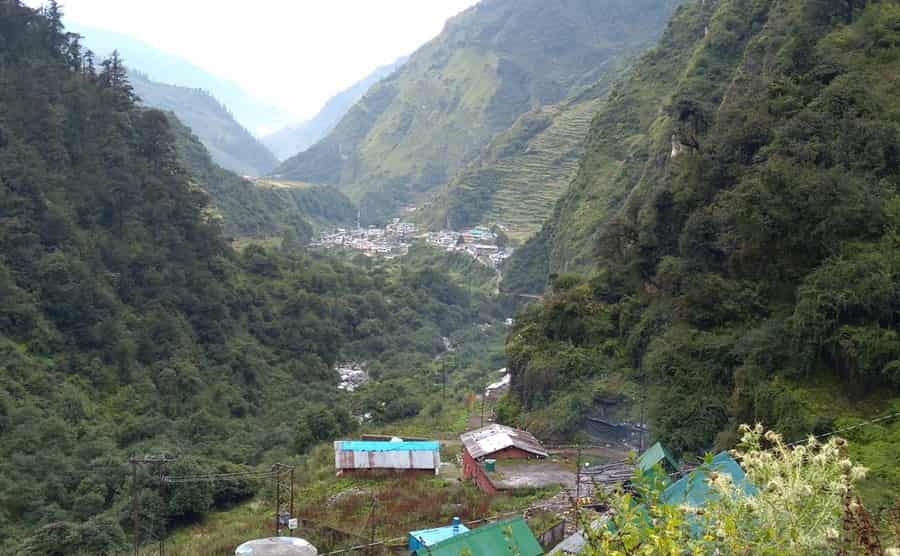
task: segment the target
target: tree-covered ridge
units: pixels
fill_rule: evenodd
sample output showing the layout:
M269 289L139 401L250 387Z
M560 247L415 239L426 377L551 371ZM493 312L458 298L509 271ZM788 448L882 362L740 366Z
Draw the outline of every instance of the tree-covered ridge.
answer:
M868 2L817 0L723 0L689 3L678 10L662 40L613 91L595 123L579 175L544 230L523 252L552 273L548 299L523 314L508 342L515 395L504 409L509 420L524 408L546 430L563 434L576 430L586 409L614 401L619 415L637 419L644 406L653 435L680 452L732 445L738 422L761 422L791 438L852 423L854 419L898 411L900 394L900 250L900 150L900 4L894 1ZM900 424L889 422L849 436L859 445L857 459L874 470L862 490L883 505L900 484L895 455ZM546 277L525 274L529 261L520 258L516 278L523 288L543 283ZM567 269L592 269L589 278L563 273Z
M655 36L677 2L673 0L578 0L570 2L547 2L535 0L486 0L449 21L442 34L418 50L395 74L373 87L326 138L307 151L286 161L274 173L280 177L340 186L363 205L363 218L374 223L394 213L399 206L424 201L431 192L447 183L499 133L509 128L521 114L543 105L556 104L598 81L606 71L606 63L630 52Z
M105 29L85 26L66 18L67 30L83 36L82 45L90 49L100 58L108 57L115 50L130 64L129 68L138 70L154 82L207 91L234 114L234 119L244 127L256 133L283 125L288 117L286 113L249 94L237 83L211 74L204 69L173 53L160 50L128 34Z
M342 406L333 365L340 359L368 361L391 382L354 403L385 408L375 417L384 421L417 413L424 395L412 395L396 408L381 396L399 391L428 392L429 384L418 376L445 349L441 337L454 337L500 316L481 294L461 288L440 272L440 264L365 266L288 251L276 252L252 246L239 253L229 247L207 205L208 197L181 162L175 129L166 113L138 107L121 60L115 57L99 62L80 51L78 38L65 34L56 2L40 13L13 0L0 3L0 455L0 548L14 554L103 554L127 549L128 454L169 452L183 456L174 473L246 468L296 455L310 444L348 431L356 422ZM141 494L146 512L141 538L149 536L161 507L172 526L196 519L212 506L233 504L253 494L253 485L172 488L164 505L150 482Z
M216 163L224 168L241 175L261 176L273 169L279 162L268 149L237 121L226 106L205 90L166 84L152 81L137 68L129 68L129 79L141 102L146 106L175 113L181 121L197 135Z
M348 226L356 221L357 209L342 193L332 187L312 185L289 187L271 187L262 182L252 182L216 165L198 138L170 112L169 118L175 137L176 150L179 162L189 173L192 183L210 195L209 212L218 218L226 237L233 239L246 239L287 238L303 244L307 243L319 227Z

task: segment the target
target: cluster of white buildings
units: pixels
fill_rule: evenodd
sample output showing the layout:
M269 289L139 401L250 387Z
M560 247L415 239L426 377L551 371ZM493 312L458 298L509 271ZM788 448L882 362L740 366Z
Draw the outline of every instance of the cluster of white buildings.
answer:
M391 258L407 254L411 243L417 239L424 239L427 243L451 252L464 252L486 265L497 268L514 253L512 248L500 248L497 244L497 236L489 228L477 227L459 232L446 230L418 235L416 224L395 220L383 228L374 227L351 229L339 228L335 230L323 232L317 240L312 243L312 247L353 249L369 256L376 256Z
M369 256L379 256L390 258L407 254L410 243L416 232L416 224L401 222L396 219L384 228L378 228L373 226L351 230L341 228L331 231L323 232L317 240L312 243L312 247L335 248L345 248L359 251Z
M462 252L467 253L487 265L497 268L508 258L512 255L513 249L509 248L503 249L496 244L497 236L488 228L477 227L460 232L444 230L437 232L430 232L424 235L426 242L450 252Z

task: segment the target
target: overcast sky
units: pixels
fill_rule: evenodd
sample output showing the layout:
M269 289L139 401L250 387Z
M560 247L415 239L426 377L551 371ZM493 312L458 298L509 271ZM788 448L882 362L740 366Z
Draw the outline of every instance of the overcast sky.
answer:
M475 4L478 0L260 0L244 1L222 0L60 0L66 18L83 25L128 34L162 50L174 53L217 75L237 82L252 95L283 109L297 121L312 116L330 96L354 83L376 68L414 50L438 34L448 18ZM44 0L28 0L30 6L44 5Z

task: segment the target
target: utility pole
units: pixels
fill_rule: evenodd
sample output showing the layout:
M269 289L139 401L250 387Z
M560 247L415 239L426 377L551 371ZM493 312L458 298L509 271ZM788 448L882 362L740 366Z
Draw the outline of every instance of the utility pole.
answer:
M446 360L442 358L441 362L442 374L442 401L446 401L446 387L447 383L446 368Z
M139 497L137 483L137 463L133 454L128 458L132 469L132 516L133 538L133 547L135 556L139 556L139 533L138 529Z
M373 495L370 510L370 514L369 518L370 522L370 547L367 553L372 554L375 549L373 545L375 544L376 525L375 516L375 509L377 501L373 493Z
M129 463L132 468L132 516L133 538L133 548L135 556L139 556L139 548L140 540L138 523L140 510L140 488L138 484L138 465L155 465L159 466L159 486L161 499L163 494L164 473L166 464L177 459L169 454L152 455L148 455L138 458L132 454L129 458ZM160 556L164 556L164 544L165 524L166 516L164 507L162 515L159 516L161 523L159 528L160 536Z
M482 394L481 414L480 427L484 428L484 418L486 397L486 392L485 390Z
M159 468L159 495L163 510L160 519L159 544L159 556L165 556L165 542L166 530L167 508L164 486L165 470L165 462L161 462Z
M576 476L576 487L575 502L574 507L576 518L579 510L580 498L581 465L581 447L579 443L576 448L576 463L577 467Z
M296 517L294 513L294 476L295 470L293 465L290 470L290 519L295 519ZM290 530L290 536L294 536L293 530Z
M274 475L275 483L276 504L275 507L275 536L279 538L281 529L280 512L281 503L280 496L281 480L279 471L276 464L272 469Z

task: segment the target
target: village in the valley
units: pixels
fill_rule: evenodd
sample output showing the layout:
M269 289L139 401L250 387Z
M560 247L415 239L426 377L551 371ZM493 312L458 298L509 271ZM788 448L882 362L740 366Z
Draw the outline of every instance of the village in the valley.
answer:
M421 241L446 251L464 253L490 267L497 268L513 254L513 248L498 245L498 235L486 227L476 227L460 231L444 230L437 232L420 232L415 224L395 219L384 227L371 226L364 228L358 225L355 229L339 228L322 232L310 246L328 249L351 249L373 257L393 258L407 254L411 245L416 242Z

